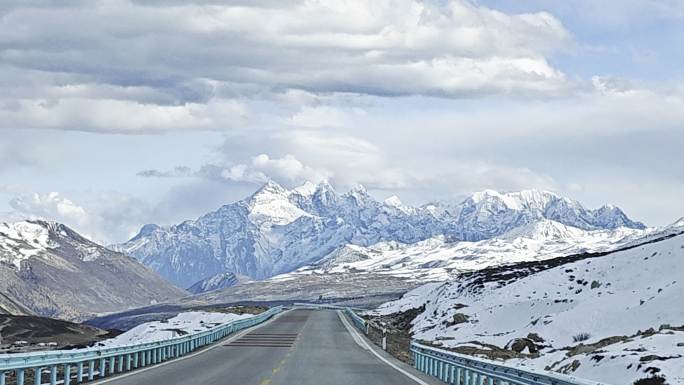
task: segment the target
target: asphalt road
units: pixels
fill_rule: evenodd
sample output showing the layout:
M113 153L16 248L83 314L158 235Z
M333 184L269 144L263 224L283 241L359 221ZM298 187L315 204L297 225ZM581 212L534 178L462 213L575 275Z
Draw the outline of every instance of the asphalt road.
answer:
M351 326L345 324L338 312L329 310L292 310L260 326L221 342L217 345L196 355L170 362L125 376L101 380L96 384L121 385L148 385L152 384L175 385L308 385L384 384L401 385L426 385L441 384L437 380L429 378L375 348L370 342L349 330Z

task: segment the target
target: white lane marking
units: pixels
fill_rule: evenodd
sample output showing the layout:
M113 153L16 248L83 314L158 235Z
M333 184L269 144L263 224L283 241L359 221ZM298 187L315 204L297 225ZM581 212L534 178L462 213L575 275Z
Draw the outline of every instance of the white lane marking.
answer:
M426 382L422 380L401 368L397 366L382 356L369 346L365 339L361 337L357 330L351 325L348 322L344 316L341 311L337 311L339 316L347 330L351 333L354 339L359 338L357 343L361 342L365 346L366 350L368 350L385 363L398 371L413 380L417 383L421 385L431 385Z
M136 369L130 372L112 377L91 382L90 384L95 385L103 384L122 379L154 369L158 368L190 358L194 357L212 350L222 345L226 342L231 342L239 338L248 332L260 327L264 326L274 321L282 315L290 311L281 312L267 321L253 326L242 331L224 340L217 341L214 345L200 351L173 359L169 361L140 369Z
M363 349L368 351L368 347L364 345L360 336L356 333L350 333L352 337L356 344L357 344ZM341 320L346 328L349 330L349 327L347 322L344 316L341 311L337 311L338 315Z

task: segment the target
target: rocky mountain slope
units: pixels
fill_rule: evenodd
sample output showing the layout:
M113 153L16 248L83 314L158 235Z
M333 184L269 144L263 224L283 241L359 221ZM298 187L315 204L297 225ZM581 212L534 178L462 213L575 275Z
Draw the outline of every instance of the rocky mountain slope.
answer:
M104 330L94 327L51 318L32 316L0 315L0 353L13 353L46 350L69 349L87 346L99 341L114 337L118 332Z
M32 311L19 303L16 302L2 293L0 293L0 314L5 315L15 315L19 316L24 315L32 315L33 313Z
M187 289L190 293L197 294L209 292L230 287L240 283L248 282L250 280L243 276L237 276L236 274L229 272L217 274L199 281L191 286Z
M594 210L587 209L577 202L548 192L530 190L506 194L489 191L477 193L460 203L438 203L415 207L405 206L395 196L380 203L372 198L362 186L340 195L326 182L315 185L309 183L290 191L270 181L249 198L222 207L197 219L166 227L147 225L131 240L114 248L134 257L181 287L187 287L206 277L225 272L241 274L257 279L268 278L318 261L343 245L369 246L380 242L393 241L410 244L441 236L446 241L478 241L498 236L517 228L546 219L587 231L622 228L643 229L644 225L629 219L619 208L607 206Z
M8 310L4 300L0 302L8 313L25 314L29 311L35 315L72 320L81 320L103 313L116 311L187 295L185 291L174 286L132 258L99 245L86 239L62 224L40 221L28 221L9 224L0 224L0 292L14 308Z
M462 275L449 283L425 286L408 293L400 300L384 304L372 314L384 317L418 310L411 328L414 338L463 353L495 359L503 359L512 364L567 373L583 378L615 384L631 384L640 379L662 376L670 384L683 383L684 376L684 298L681 294L684 289L681 272L684 268L684 227L677 224L652 235L646 243L611 253L594 255L587 254L544 261L496 267Z

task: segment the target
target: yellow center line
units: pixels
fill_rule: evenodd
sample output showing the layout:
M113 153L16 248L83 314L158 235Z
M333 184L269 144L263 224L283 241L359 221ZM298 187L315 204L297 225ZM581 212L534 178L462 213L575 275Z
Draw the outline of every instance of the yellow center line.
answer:
M299 332L293 343L289 348L284 358L280 361L278 366L272 369L272 374L278 373L283 367L293 352L293 351L297 349L297 342L299 338L299 334L304 327L301 328ZM268 378L261 381L260 385L269 385L273 379ZM308 321L308 317L304 324L305 327Z

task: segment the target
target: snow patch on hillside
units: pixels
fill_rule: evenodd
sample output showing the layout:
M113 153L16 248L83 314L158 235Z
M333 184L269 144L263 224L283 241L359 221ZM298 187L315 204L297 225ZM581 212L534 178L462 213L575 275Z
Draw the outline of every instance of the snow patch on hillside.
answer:
M21 269L21 262L46 250L53 247L49 240L49 233L48 229L38 224L26 221L13 223L0 223L0 261L14 265L17 269Z
M100 342L98 345L109 347L152 342L164 340L175 337L201 332L226 323L241 319L249 318L253 316L246 314L240 315L229 313L225 313L198 311L180 313L176 316L165 321L155 321L142 324L114 338Z

